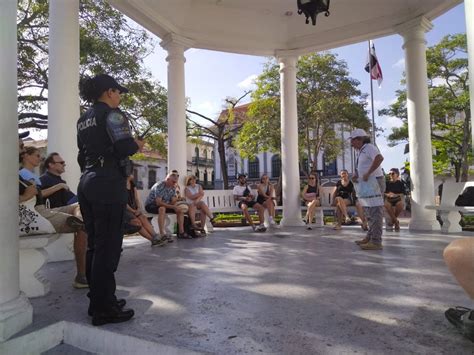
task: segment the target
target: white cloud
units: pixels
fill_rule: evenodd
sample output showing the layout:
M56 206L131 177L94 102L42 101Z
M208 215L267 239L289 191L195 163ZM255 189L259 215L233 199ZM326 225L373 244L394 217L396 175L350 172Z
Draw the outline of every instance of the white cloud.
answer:
M253 74L249 76L242 81L237 84L237 86L241 89L247 90L256 88L255 87L255 80L256 80L258 76L257 74Z
M403 57L399 59L396 63L391 66L394 68L400 69L404 70L405 68L405 57L404 59Z
M442 78L434 78L432 81L432 85L437 87L442 86L447 86L446 84L446 80Z

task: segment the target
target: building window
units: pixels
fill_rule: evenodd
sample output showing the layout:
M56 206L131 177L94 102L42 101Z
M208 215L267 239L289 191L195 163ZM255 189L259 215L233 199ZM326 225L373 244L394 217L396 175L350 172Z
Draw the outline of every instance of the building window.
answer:
M208 169L204 170L204 185L207 186L208 184L208 174L207 170Z
M198 160L199 158L199 148L197 147L195 147L195 156Z
M249 178L258 178L260 177L259 168L259 160L256 156L254 159L249 160L248 167Z
M280 176L281 170L281 159L280 155L273 155L271 159L271 174L272 178L277 178Z
M204 150L204 157L207 161L208 155L208 154L207 150L208 149Z
M148 174L148 189L152 189L150 188L156 183L156 179L157 173L156 175L156 170L153 169L149 169Z
M200 177L200 173L198 169L196 169L196 171L195 176L197 181L199 181Z

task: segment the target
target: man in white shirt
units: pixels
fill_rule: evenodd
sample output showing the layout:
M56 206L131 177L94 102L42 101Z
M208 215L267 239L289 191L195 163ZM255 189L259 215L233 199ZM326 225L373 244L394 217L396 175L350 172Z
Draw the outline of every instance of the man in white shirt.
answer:
M254 231L261 232L265 232L266 228L264 225L264 207L255 201L256 195L252 193L251 189L247 186L245 174L239 174L238 179L238 185L234 186L233 192L234 200L238 202L238 206L242 211L246 219L251 226ZM252 208L258 212L260 225L255 226L248 211L248 208Z
M356 162L356 169L352 179L359 186L359 190L372 191L370 194L363 196L357 196L359 201L364 208L364 212L367 218L369 227L366 238L356 242L362 250L382 250L382 244L383 218L384 214L383 205L383 195L385 191L385 178L381 166L381 164L384 159L379 150L376 146L370 143L370 139L367 133L361 129L355 129L350 136L351 144L358 152ZM356 185L356 191L358 190Z

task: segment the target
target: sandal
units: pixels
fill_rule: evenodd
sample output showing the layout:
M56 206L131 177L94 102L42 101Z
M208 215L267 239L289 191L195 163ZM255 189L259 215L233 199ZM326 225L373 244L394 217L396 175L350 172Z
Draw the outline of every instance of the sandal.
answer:
M445 311L445 316L448 321L461 331L464 336L474 342L474 318L474 311L470 309L465 307L458 306L454 308L450 308Z
M177 238L180 239L193 239L193 237L189 235L185 232L183 233L179 233L178 231L177 236Z

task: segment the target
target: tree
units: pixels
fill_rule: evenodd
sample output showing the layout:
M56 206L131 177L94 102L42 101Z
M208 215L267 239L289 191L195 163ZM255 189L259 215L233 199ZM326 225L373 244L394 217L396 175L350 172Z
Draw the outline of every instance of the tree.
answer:
M226 106L227 106L220 115L217 120L208 117L195 111L189 110L185 110L191 114L199 117L209 124L208 125L200 123L192 118L188 117L188 135L194 137L199 137L216 141L218 146L218 153L220 160L220 166L223 178L224 190L229 188L227 163L226 154L226 147L231 147L234 138L242 126L246 116L239 111L236 111L235 108L242 99L247 96L250 92L245 92L240 98L225 98Z
M307 156L314 169L318 164L318 154L323 151L327 160L332 160L342 151L344 142L336 136L336 128L351 127L369 128L370 124L365 111L365 97L357 87L361 84L356 80L348 76L347 64L343 61L337 60L336 55L329 53L322 54L312 54L300 57L297 66L297 89L299 140L300 157ZM249 113L252 119L247 121L238 136L237 145L242 155L251 157L262 150L268 150L279 153L281 147L279 67L275 60L269 60L265 65L263 73L256 80L257 89L253 92Z
M80 29L80 78L101 73L107 73L115 77L131 89L131 93L124 98L122 108L135 123L138 133L143 133L151 124L153 133L165 130L166 104L166 91L159 83L152 80L149 72L143 68L143 59L152 51L154 43L146 31L134 27L120 12L115 10L106 2L98 0L81 0L79 17ZM17 18L18 30L18 77L19 127L24 128L47 128L47 115L44 108L47 102L48 86L48 0L19 0Z
M447 35L437 44L427 49L427 67L430 107L431 131L432 143L437 152L433 155L433 168L435 174L454 174L457 181L467 181L468 177L471 146L470 137L470 119L471 115L469 103L467 46L465 34ZM406 100L407 102L406 89L396 91L397 101L388 108L379 111L379 115L387 115L400 118L403 122L402 127L393 129L388 139L392 146L408 141L408 130ZM402 85L406 83L403 78Z

